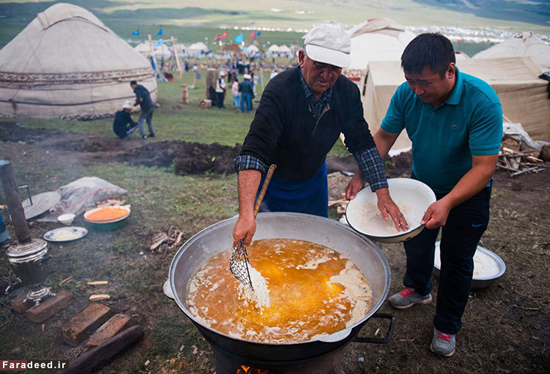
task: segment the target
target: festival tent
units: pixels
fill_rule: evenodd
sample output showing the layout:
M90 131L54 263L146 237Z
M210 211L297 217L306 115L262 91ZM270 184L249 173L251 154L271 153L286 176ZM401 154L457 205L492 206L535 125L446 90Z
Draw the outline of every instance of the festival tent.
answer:
M151 91L152 99L156 101L157 85L149 62L87 10L71 4L58 3L38 14L36 18L0 51L0 116L19 116L40 118L93 119L111 116L117 111L121 109L124 102L136 98L129 84L134 79Z
M202 53L206 53L208 51L208 47L202 42L198 42L192 44L188 47L187 52L190 55L199 55L202 51Z
M139 53L146 57L148 57L152 50L151 45L149 42L142 42L140 43L134 47L134 50Z
M457 61L457 65L461 72L467 73L482 79L491 85L499 97L502 104L505 122L520 123L533 139L537 140L550 141L550 101L547 97L547 81L537 78L540 74L538 66L528 57L515 57L502 59L466 59ZM374 133L378 129L386 113L392 96L399 85L405 82L402 70L399 61L373 61L368 64L366 83L362 91L362 98L364 109L364 114L370 129ZM394 145L393 149L402 149L410 147L410 141L404 131Z
M478 53L471 58L476 59L488 59L512 57L530 57L542 70L550 68L550 45L545 43L533 33L529 32L525 32L520 35L506 40Z
M363 85L368 63L371 61L399 61L404 50L407 45L416 35L409 31L395 21L387 18L376 18L364 22L351 28L348 32L351 39L351 63L349 67L343 70L343 74L360 85Z
M278 53L279 51L279 46L275 44L274 44L269 47L267 52L270 53Z
M246 48L246 50L247 54L251 55L252 54L257 53L259 52L259 48L256 46L252 44Z
M164 58L165 61L169 60L170 56L171 58L172 53L170 49L165 43L162 43L158 45L154 45L153 51L156 58L160 60L160 59Z

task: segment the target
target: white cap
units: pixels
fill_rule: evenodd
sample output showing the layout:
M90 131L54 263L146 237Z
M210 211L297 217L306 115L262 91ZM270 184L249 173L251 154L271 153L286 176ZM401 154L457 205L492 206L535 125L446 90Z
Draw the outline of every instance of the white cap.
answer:
M247 74L245 74L244 73L243 78L246 79L250 80L251 79L251 75Z
M351 53L351 40L348 34L341 26L329 25L324 24L316 27L309 31L306 36L304 44L306 53L309 58L315 61L328 64L339 67L344 68L349 66L351 62L350 51Z
M131 101L129 100L125 102L122 108L125 109L132 109L133 107L133 105Z
M224 77L226 75L225 71L221 71L220 73L220 77Z

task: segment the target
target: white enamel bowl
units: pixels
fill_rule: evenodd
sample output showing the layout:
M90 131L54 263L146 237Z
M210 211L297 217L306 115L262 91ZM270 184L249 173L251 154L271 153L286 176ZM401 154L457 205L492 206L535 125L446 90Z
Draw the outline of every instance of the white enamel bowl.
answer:
M436 196L432 189L422 182L413 179L405 178L388 179L390 196L400 209L406 219L410 230L398 232L391 218L388 223L383 220L377 206L377 198L376 194L372 192L368 186L359 192L355 198L350 201L346 209L346 220L351 227L358 232L376 241L386 243L394 243L406 241L414 237L420 233L425 226L420 224L421 219L429 206L436 201Z

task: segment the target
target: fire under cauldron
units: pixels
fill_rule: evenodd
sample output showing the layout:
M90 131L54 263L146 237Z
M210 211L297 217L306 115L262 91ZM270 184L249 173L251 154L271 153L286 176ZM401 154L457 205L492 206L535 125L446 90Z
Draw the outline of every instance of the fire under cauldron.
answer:
M373 295L371 308L361 320L352 326L327 336L308 341L286 344L273 344L254 342L232 337L206 326L189 311L187 301L188 285L197 270L213 256L230 248L233 242L232 231L236 221L235 217L215 224L201 231L187 241L178 251L172 261L169 273L169 280L172 293L177 304L211 345L215 355L217 373L249 373L255 371L241 371L242 367L253 367L259 373L321 373L325 374L342 372L343 358L347 344L353 341L380 344L388 343L391 339L395 322L394 316L375 313L381 307L389 291L391 272L386 258L373 241L357 233L347 226L330 219L298 213L260 213L257 217L257 229L254 240L277 238L303 240L329 247L352 261L366 277L371 286ZM390 320L389 327L385 338L358 338L359 332L370 318L382 318Z
M10 161L0 160L0 177L18 241L18 243L9 247L6 253L11 268L23 285L31 287L25 301L29 300L39 305L41 301L49 296L55 296L48 287L43 287L42 284L46 278L48 260L52 257L48 254L47 243L43 239L31 239L24 211L19 195Z

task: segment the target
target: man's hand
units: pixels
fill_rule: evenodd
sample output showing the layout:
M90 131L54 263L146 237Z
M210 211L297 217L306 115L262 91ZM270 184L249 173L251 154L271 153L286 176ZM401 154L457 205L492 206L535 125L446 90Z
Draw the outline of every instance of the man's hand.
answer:
M405 218L401 212L399 208L393 201L390 196L388 188L383 188L375 191L377 195L378 201L377 205L382 215L382 218L387 222L391 215L391 217L394 222L395 226L398 231L407 231L409 228Z
M243 243L245 247L250 245L256 230L256 224L253 214L251 217L247 217L240 215L239 216L232 232L234 240L233 243L233 249L238 245L240 240L243 239Z
M420 223L425 224L427 229L433 229L445 226L448 216L452 206L448 205L445 199L441 199L433 203L429 206Z
M364 182L361 175L359 168L357 168L354 175L348 184L345 191L347 201L348 200L350 200L354 199L359 191L364 188Z

